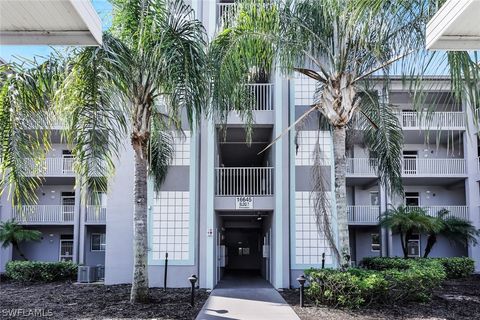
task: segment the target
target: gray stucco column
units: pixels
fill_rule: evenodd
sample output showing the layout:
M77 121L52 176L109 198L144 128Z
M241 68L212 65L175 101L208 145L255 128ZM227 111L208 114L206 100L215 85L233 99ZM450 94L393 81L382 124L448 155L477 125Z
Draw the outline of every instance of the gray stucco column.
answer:
M86 236L86 224L85 226L86 218L86 208L87 198L86 194L83 198L83 201L80 201L80 212L79 233L79 264L85 264L85 241L87 241Z
M380 252L382 257L386 257L391 255L391 234L387 228L381 227L380 226L381 242L381 252ZM379 182L379 194L380 202L379 215L379 219L383 215L388 208L388 205L390 201L389 197L384 186Z
M8 199L8 192L5 192L0 198L0 221L6 221L11 219L13 214L11 204ZM6 263L12 259L12 247L11 245L6 248L1 247L0 243L0 272L4 272Z
M480 229L480 193L478 179L479 181L480 176L479 172L478 143L477 129L474 121L475 116L470 107L467 103L463 103L464 109L466 114L467 124L467 130L464 134L464 156L466 160L466 171L468 175L467 179L465 181L465 191L466 203L468 206L469 219L477 229ZM469 257L475 260L475 271L480 272L480 247L469 245L468 252Z
M75 194L74 212L73 235L73 260L75 263L79 263L80 238L80 219L81 217L80 213L81 193L81 189L80 184L78 176L76 179Z

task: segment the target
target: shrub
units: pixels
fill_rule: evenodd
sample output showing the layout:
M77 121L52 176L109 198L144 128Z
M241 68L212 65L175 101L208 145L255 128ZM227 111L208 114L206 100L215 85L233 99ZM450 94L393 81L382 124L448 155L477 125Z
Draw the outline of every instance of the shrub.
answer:
M50 262L28 261L11 261L7 263L5 275L12 280L23 282L49 282L71 280L75 280L77 273L77 265L72 262L63 261L59 262Z
M383 276L377 272L358 269L349 269L344 272L339 270L327 269L310 269L305 272L309 283L306 293L316 304L325 304L333 306L338 306L350 308L356 308L370 303L376 300L378 296L382 296L387 291L387 283Z
M453 279L467 277L474 272L474 262L472 259L465 257L441 258L420 258L410 259L398 258L376 257L363 258L361 265L370 270L379 270L379 271L392 269L401 270L406 270L415 267L428 267L440 263L446 273L446 277L449 279Z
M309 286L306 291L307 297L317 304L323 304L351 308L356 308L373 303L392 303L400 301L425 301L429 299L434 289L440 286L446 277L445 271L439 261L430 260L420 263L404 262L395 261L391 264L397 267L388 269L382 265L379 270L371 270L351 268L345 271L326 269L321 270L311 269L306 271Z
M474 271L474 260L470 258L466 257L455 257L451 258L434 258L441 263L446 273L448 279L453 279L464 278L470 276Z

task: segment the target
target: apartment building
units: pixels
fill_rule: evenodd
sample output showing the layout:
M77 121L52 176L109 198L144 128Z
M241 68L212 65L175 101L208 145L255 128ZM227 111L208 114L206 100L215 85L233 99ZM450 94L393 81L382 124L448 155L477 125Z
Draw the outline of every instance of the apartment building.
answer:
M319 129L317 115L311 117L264 152L260 152L305 112L313 101L314 82L302 77L287 79L274 74L266 83L253 83L246 85L255 97L252 104L255 122L250 144L246 144L246 133L242 119L233 112L229 115L226 128L205 119L198 128L183 127L184 134L177 134L175 141L175 157L160 192L156 192L149 186L148 202L149 218L149 278L151 286L163 286L165 259L168 253L168 287L184 287L189 285L187 277L197 274L201 288L213 288L227 271L248 270L259 274L278 289L297 285L296 278L307 268L320 266L325 253L325 266L336 266L329 243L317 228L312 197L313 181L314 150L319 144L321 170L325 183L325 197L332 200L332 138L330 132ZM412 98L402 81L393 79L388 90L388 101L396 106L405 137L403 168L404 197L390 197L379 184L375 171L375 160L370 158L361 138L353 127L349 132L347 176L349 228L353 263L358 263L363 257L379 255L402 256L398 236L378 226L378 217L391 204L423 207L432 215L445 208L453 215L471 220L480 228L479 211L480 206L478 138L474 131L468 105L452 103L448 78L433 78L428 80L432 89L426 93L425 107L434 106L434 111L425 118L413 111ZM1 220L17 217L26 227L43 231L42 242L22 244L22 248L30 259L52 261L68 259L87 265L105 265L105 284L130 283L133 271L133 190L134 156L128 141L118 160L116 174L111 180L105 194L93 197L76 187L69 149L54 133L53 149L46 161L42 173L45 181L38 191L39 204L18 209L12 208L5 196L1 201ZM210 1L193 1L192 5L210 34L214 34L231 13L234 4ZM480 249L476 247L461 248L440 237L430 256L470 256L477 261L476 268L480 271ZM418 235L408 243L410 255L417 256L422 253L426 243L425 235ZM17 253L8 249L1 252L1 268L10 259L18 258ZM330 206L332 221L336 218L335 205ZM23 210L28 214L18 215L17 210Z

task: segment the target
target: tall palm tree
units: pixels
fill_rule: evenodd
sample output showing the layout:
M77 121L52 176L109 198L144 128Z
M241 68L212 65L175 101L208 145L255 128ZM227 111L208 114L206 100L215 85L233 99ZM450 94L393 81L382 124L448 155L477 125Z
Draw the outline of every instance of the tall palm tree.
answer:
M415 73L415 88L421 88L422 76L430 64L442 62L440 58L435 59L424 51L425 26L431 15L431 0L324 0L320 1L300 0L244 0L238 2L234 21L229 22L213 41L210 50L210 56L213 73L212 93L214 108L224 115L231 109L238 111L251 126L251 104L241 102L243 97L247 97L244 84L252 79L258 70L266 69L269 73L279 71L287 76L296 73L314 80L316 84L315 103L289 129L297 125L313 112L319 113L322 121L328 125L333 137L334 183L335 201L338 230L338 245L333 236L328 238L338 260L343 266L349 255L349 240L346 195L346 144L347 128L357 122L355 126L363 136L367 148L378 158L377 169L380 182L389 193L402 193L401 168L401 153L403 142L401 127L392 105L388 103L386 92L392 75ZM466 79L476 78L478 67L467 53L449 53L448 58L458 72L452 72L455 88L459 88L459 97L465 93L459 84ZM316 205L317 225L326 234L333 234L327 218L327 205ZM312 195L322 195L324 190L316 189ZM476 91L473 80L467 88ZM317 199L317 203L325 203L325 199Z
M172 141L167 132L180 129L182 115L186 113L190 126L194 126L202 114L208 87L205 69L206 63L206 34L203 26L194 16L193 9L181 1L143 0L113 0L113 21L110 31L104 34L102 46L76 49L63 61L52 61L61 65L53 78L51 94L44 102L55 116L61 118L65 125L65 139L73 146L74 166L83 184L91 190L106 190L107 179L97 177L99 172L108 176L113 174L115 161L125 141L129 141L135 153L134 202L134 269L131 293L131 302L147 301L148 296L147 251L148 247L147 232L147 177L152 177L157 191L165 177L167 168L172 156ZM24 147L27 139L18 142ZM11 105L19 101L9 100Z
M427 258L437 241L437 236L442 235L452 242L456 243L462 246L466 246L470 243L474 245L478 244L477 238L480 234L480 230L476 229L475 227L470 221L453 216L451 216L449 210L443 209L438 212L436 217L432 217L437 227L431 230L428 235L426 247L425 248L423 257Z
M408 258L408 240L411 239L413 233L427 233L436 232L440 229L438 223L431 218L424 209L417 207L411 208L401 205L396 208L394 207L388 209L380 219L380 225L384 227L389 228L395 233L399 233L402 250L405 258Z
M10 245L12 245L24 260L28 261L27 257L24 254L20 249L19 244L23 242L34 241L40 241L42 235L41 231L24 229L24 228L12 219L13 220L5 221L0 223L0 242L2 242L2 247L6 248Z

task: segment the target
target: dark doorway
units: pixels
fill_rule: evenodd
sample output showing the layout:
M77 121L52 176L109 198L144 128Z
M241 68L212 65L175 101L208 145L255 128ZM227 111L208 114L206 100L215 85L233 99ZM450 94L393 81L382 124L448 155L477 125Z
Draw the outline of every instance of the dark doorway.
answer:
M253 274L260 274L262 262L261 243L261 228L227 228L225 236L225 244L227 248L228 256L228 265L225 271L240 274L250 273Z

